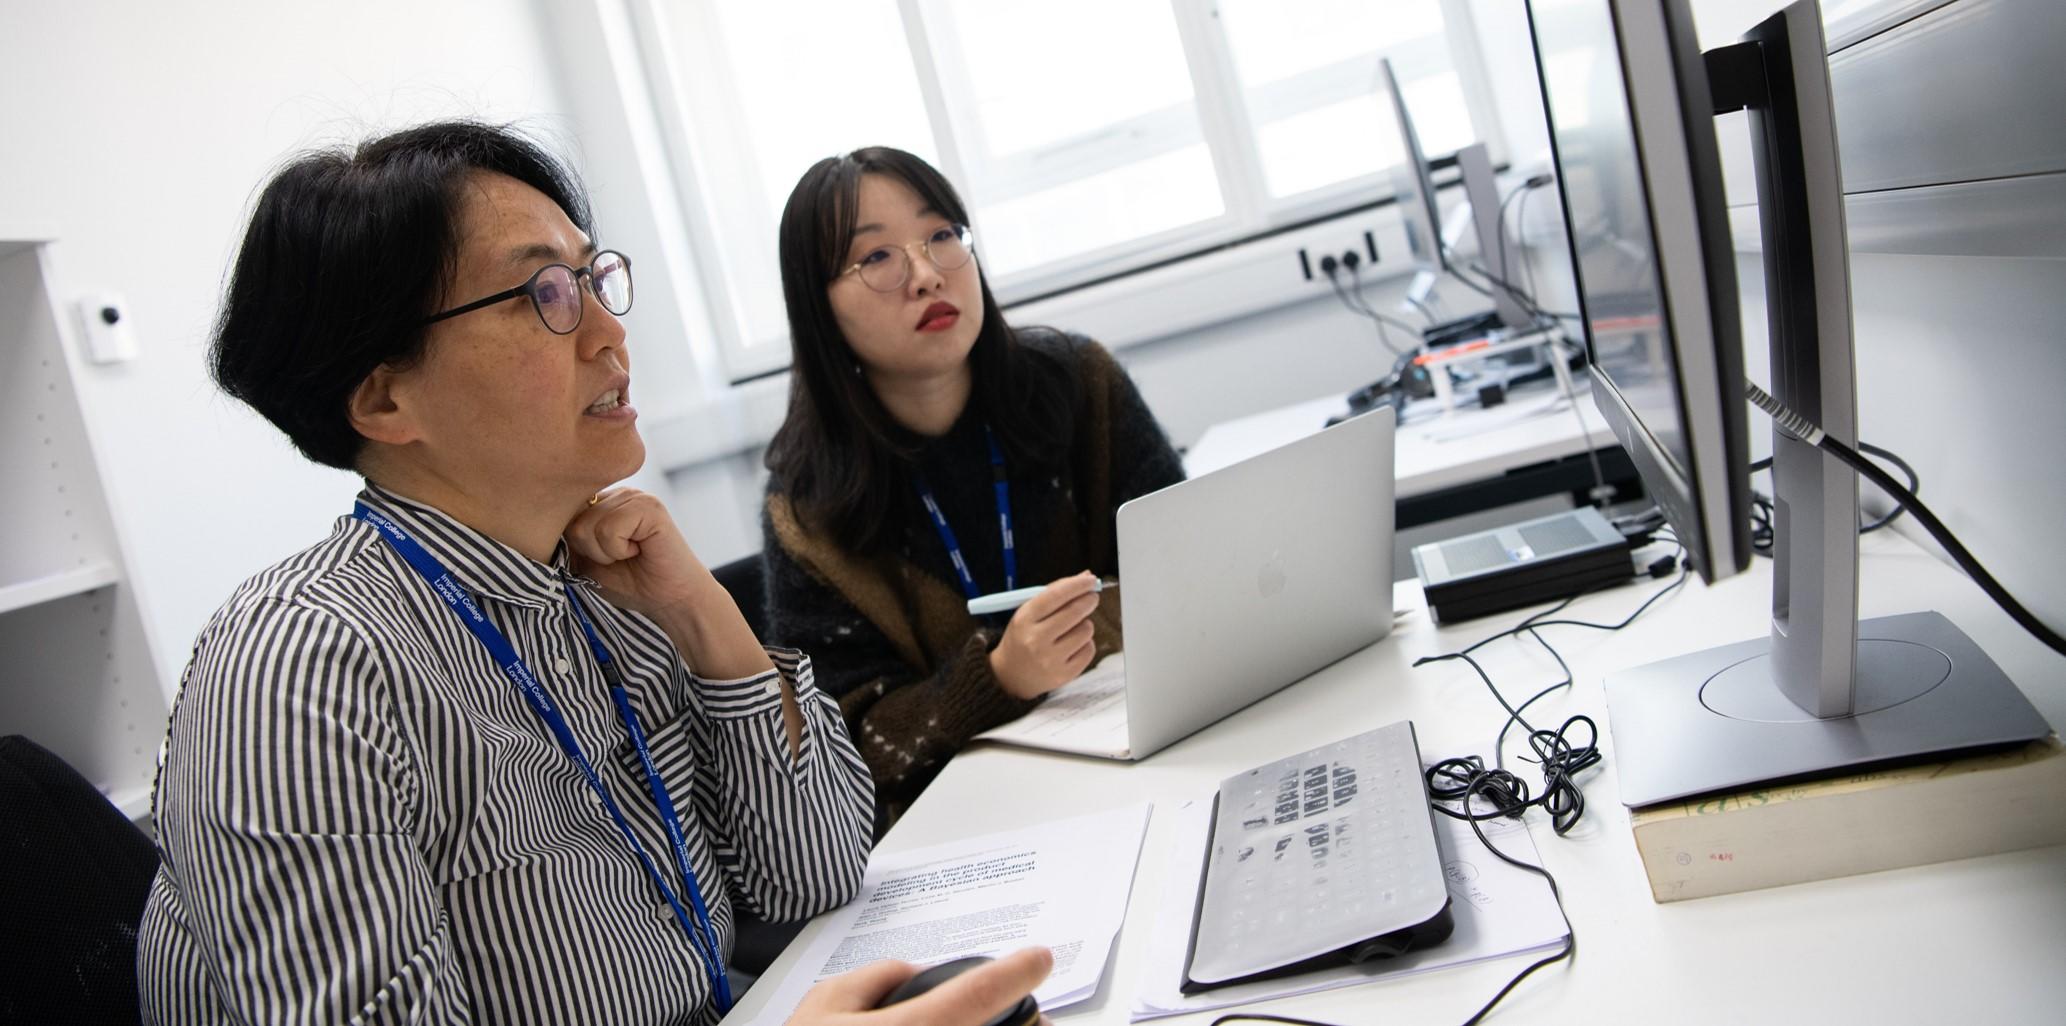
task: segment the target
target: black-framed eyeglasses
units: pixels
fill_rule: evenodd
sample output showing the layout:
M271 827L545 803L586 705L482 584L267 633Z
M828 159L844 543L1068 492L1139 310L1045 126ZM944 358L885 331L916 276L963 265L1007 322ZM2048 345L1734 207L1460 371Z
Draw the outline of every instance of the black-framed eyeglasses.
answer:
M855 273L873 291L892 292L903 287L909 279L912 267L912 258L909 245L902 246L882 245L871 250L843 270L835 278ZM918 245L928 259L941 271L954 270L966 265L973 254L973 234L966 225L951 224L936 230Z
M522 296L528 296L543 324L555 334L570 334L578 328L583 316L582 281L586 278L587 288L610 314L622 316L631 308L633 295L629 258L613 249L597 253L588 266L578 269L557 262L540 268L523 284L431 316L424 323L433 323Z

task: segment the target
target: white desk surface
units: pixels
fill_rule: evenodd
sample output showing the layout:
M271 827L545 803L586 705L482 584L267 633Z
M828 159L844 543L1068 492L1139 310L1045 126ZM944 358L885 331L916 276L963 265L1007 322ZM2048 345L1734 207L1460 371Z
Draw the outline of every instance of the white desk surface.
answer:
M1536 384L1494 408L1462 407L1445 417L1431 399L1410 404L1397 433L1395 452L1396 494L1403 498L1498 476L1506 470L1573 455L1614 443L1580 376L1577 403L1586 424L1583 432L1568 400L1547 383ZM1347 412L1346 400L1342 392L1210 426L1185 456L1186 472L1195 477L1322 430L1328 417Z
M1541 969L1501 1002L1492 1023L1727 1023L2059 1021L2066 1004L2066 845L1661 905L1654 904L1621 806L1600 678L1615 669L1765 633L1771 565L1760 558L1748 573L1705 588L1696 578L1620 633L1552 627L1550 637L1576 674L1576 689L1543 700L1528 711L1538 726L1584 711L1600 723L1605 762L1582 777L1588 811L1573 833L1558 838L1538 811L1527 817L1535 844L1559 882L1578 941L1577 958ZM1457 648L1518 621L1518 612L1439 629L1428 618L1416 583L1401 582L1396 605L1408 609L1392 636L1135 765L979 744L956 757L879 847L890 852L1136 802L1208 796L1223 778L1248 767L1406 717L1416 721L1424 759L1488 751L1505 715L1469 669L1456 661L1410 669L1413 658ZM2066 662L2023 633L1967 580L1889 530L1862 538L1862 616L1935 608L1968 631L2055 726L2066 725ZM1531 959L1516 958L1251 1006L1272 1013L1348 1024L1462 1022ZM1188 898L1194 881L1162 879L1170 842L1168 818L1157 813L1143 847L1124 928L1098 995L1055 1016L1059 1023L1125 1024L1157 908L1171 891ZM1516 703L1557 678L1555 664L1533 644L1502 641L1483 650L1485 667ZM1647 582L1581 599L1570 612L1583 619L1617 621L1660 584ZM820 926L813 922L770 970L769 980L788 972ZM750 990L727 1022L750 1022L773 987ZM1524 751L1515 729L1508 752Z

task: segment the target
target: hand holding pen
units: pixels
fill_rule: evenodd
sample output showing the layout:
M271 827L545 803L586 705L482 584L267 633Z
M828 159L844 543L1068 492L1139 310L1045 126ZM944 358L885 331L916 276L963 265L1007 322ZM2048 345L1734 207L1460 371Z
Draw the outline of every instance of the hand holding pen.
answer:
M980 602L988 606L1003 603L998 611L1017 605L1000 641L988 657L1000 686L1011 696L1025 700L1045 695L1080 675L1095 657L1094 625L1090 619L1106 583L1087 571L1040 587L978 598L969 602L973 613Z
M969 613L976 616L995 614L1015 610L1054 585L1050 584L993 593L969 600L967 604ZM1117 587L1117 580L1112 578L1096 578L1089 590L1099 593L1107 587ZM1063 580L1074 580L1073 576Z

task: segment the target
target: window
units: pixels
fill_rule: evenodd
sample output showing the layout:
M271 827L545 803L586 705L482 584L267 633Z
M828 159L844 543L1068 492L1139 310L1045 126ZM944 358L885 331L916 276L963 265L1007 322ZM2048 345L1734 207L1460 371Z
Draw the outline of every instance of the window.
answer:
M785 367L789 356L776 256L776 225L791 185L815 160L867 144L908 149L941 167L968 202L987 276L1004 302L1067 288L1389 196L1389 168L1402 156L1376 62L1391 57L1427 152L1442 155L1476 139L1493 122L1463 0L1049 0L1037 4L979 0L631 0L658 38L641 41L653 89L671 93L659 104L684 203L732 381Z
M1167 0L1051 0L1025 4L978 0L942 0L925 6L938 77L960 163L957 182L978 221L992 282L1218 218L1225 210L1176 22Z
M1442 5L1435 1L1374 3L1363 0L1314 0L1293 4L1256 0L1221 0L1218 4L1270 199L1282 200L1360 179L1403 159L1399 130L1379 80L1378 59L1391 58L1426 153L1448 154L1478 139L1446 38Z

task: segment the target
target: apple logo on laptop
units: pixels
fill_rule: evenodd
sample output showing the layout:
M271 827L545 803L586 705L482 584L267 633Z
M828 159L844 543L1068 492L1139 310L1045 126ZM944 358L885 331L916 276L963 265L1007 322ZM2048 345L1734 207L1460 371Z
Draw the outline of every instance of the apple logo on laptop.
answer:
M1258 587L1260 595L1265 598L1274 597L1283 591L1287 582L1281 551L1276 551L1260 568L1258 574Z

